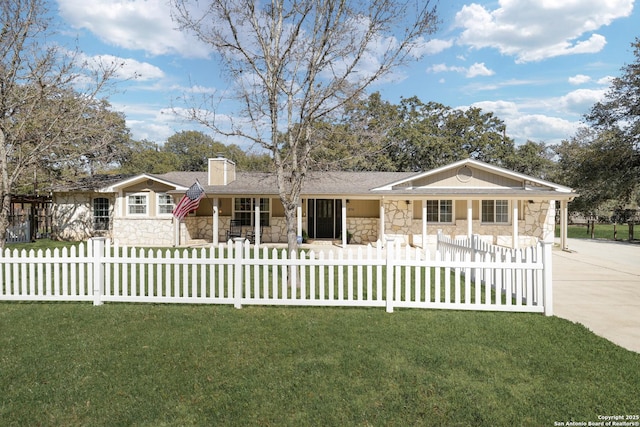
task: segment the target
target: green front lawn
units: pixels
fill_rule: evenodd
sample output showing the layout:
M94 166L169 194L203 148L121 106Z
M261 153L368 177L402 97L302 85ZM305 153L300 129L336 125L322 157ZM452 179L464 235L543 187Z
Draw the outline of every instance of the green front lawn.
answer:
M623 349L589 332L586 328L558 318L524 314L458 312L430 310L397 310L391 315L380 309L246 307L239 311L227 306L200 306L113 304L96 307L86 304L43 304L1 303L0 308L0 419L3 425L89 425L93 426L274 425L311 426L348 425L476 425L480 426L525 425L538 426L570 421L598 421L598 415L640 414L640 355Z
M614 240L614 224L595 224L594 231L594 238L599 239L603 239ZM587 225L569 225L567 231L568 238L591 239L591 234L590 229L587 229ZM617 240L629 240L629 227L625 224L619 224L615 226L615 230L617 230ZM634 228L634 239L640 239L640 225L636 225ZM555 236L560 238L560 227L556 225Z

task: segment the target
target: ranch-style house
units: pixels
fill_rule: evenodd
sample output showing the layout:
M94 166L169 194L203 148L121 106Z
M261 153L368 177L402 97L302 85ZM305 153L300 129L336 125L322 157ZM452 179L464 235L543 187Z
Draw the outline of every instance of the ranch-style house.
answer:
M540 240L553 242L557 216L560 224L562 247L566 249L567 205L577 194L570 188L475 160L467 159L425 172L316 172L308 174L302 190L301 202L297 209L297 235L308 239L334 241L339 244L364 244L393 238L409 245L424 246L435 242L438 230L451 237L476 235L493 244L514 247L530 246ZM236 171L235 163L223 157L209 159L207 172L172 172L160 175L144 174L131 177L117 177L109 183L61 189L53 193L53 229L55 237L67 240L82 240L96 236L110 237L123 245L150 246L182 246L207 243L217 244L233 236L247 237L256 244L287 242L284 210L279 198L274 174ZM179 222L172 214L173 208L197 180L205 192L196 210Z

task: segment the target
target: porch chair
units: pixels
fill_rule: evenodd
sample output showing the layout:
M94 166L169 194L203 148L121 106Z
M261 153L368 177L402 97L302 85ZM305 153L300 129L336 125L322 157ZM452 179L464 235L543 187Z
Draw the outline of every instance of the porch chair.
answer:
M249 228L245 233L245 237L251 244L255 244L255 236L256 238L255 229L253 228ZM260 236L263 236L263 228L261 225L260 230Z
M230 228L226 233L226 239L227 241L236 237L242 237L242 225L241 220L231 220L230 223Z

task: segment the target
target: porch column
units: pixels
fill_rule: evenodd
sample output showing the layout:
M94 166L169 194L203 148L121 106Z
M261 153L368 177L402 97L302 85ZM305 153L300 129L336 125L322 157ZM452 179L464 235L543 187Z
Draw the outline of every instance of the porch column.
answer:
M512 231L513 239L512 246L515 250L519 247L518 224L518 200L513 200L512 203L512 219L513 233Z
M174 227L174 246L177 247L180 245L180 225L181 221L174 217L173 219Z
M385 239L385 216L384 199L381 199L380 202L379 226L379 233L378 240L380 241L381 245L384 245L386 240Z
M219 199L215 196L212 203L213 204L212 235L213 233L212 240L212 244L216 246L219 244L219 206L218 208L219 203Z
M560 227L561 250L568 250L567 230L568 230L568 200L562 200L561 203Z
M427 229L427 202L426 200L422 200L422 248L425 249L428 247L427 238L428 238Z
M468 198L467 203L467 234L468 238L471 238L473 233L473 224L472 220L473 214L472 200Z
M341 204L341 218L342 240L342 247L346 247L348 243L348 239L347 218L347 202L345 198L343 198Z
M258 197L255 201L255 206L254 229L254 244L257 246L261 245L260 244L260 237L261 239L260 232L261 228L260 223L261 225L260 216L260 200Z
M300 199L300 203L297 207L296 213L297 219L297 231L296 236L298 237L299 241L302 237L303 220L302 213L302 206L301 201Z

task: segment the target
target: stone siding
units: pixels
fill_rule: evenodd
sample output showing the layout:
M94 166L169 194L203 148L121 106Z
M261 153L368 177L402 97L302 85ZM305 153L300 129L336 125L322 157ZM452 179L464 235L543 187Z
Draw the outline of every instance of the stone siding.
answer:
M181 244L188 245L198 241L212 242L213 230L213 216L207 216L205 217L186 217L183 221L181 228ZM260 241L264 243L286 243L287 239L286 230L286 223L284 218L275 217L270 218L270 227L261 227L261 234ZM219 219L218 236L219 242L226 242L226 232L230 229L231 216L220 216ZM243 226L243 235L248 230L253 227Z
M518 221L518 243L520 247L535 245L540 240L553 241L555 230L555 205L547 201L524 204L524 219ZM504 246L512 246L513 238L513 226L509 224L484 224L477 220L473 220L472 229L474 234L478 235L485 241L489 243ZM456 221L455 224L427 224L427 245L435 243L438 230L442 230L443 234L453 237L460 236L466 236L468 223L466 219ZM422 246L422 219L412 220L409 233L411 237L411 243ZM388 212L387 217L392 217Z
M379 220L376 218L351 218L347 217L347 229L352 236L351 239L351 243L356 244L367 244L376 242L378 238L379 226Z
M163 219L147 218L115 218L114 225L112 234L112 238L120 244L130 246L157 246L170 247L174 245L175 235L172 218Z
M385 219L384 229L385 231L385 238L390 238L402 244L409 244L409 236L413 221L413 210L411 201L407 204L405 200L384 200Z

